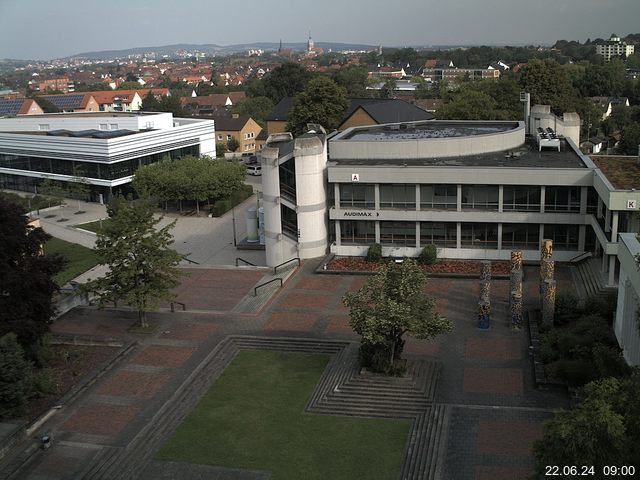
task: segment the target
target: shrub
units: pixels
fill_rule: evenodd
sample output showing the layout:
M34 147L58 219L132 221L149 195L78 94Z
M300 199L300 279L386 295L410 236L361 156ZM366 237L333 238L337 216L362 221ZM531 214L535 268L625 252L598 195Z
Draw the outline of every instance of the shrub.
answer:
M565 381L572 386L581 386L598 378L598 374L595 370L593 362L582 359L562 359L545 366L546 373L551 377Z
M34 393L39 397L43 397L55 393L56 389L56 385L53 379L50 369L43 369L35 372L32 377L33 383L32 382Z
M598 315L611 324L612 325L616 309L617 297L616 292L609 292L600 296L588 298L585 302L584 311L593 314Z
M423 247L418 257L418 263L422 265L431 265L436 263L437 259L437 248L434 244L430 244Z
M581 316L583 311L580 308L578 299L573 293L563 292L556 297L554 321L554 324L559 325L565 324Z
M219 217L230 210L233 207L243 202L253 194L253 189L251 185L243 185L241 188L233 192L229 198L216 201L210 209L210 213L215 217Z
M593 359L600 377L604 378L609 377L618 377L626 375L630 373L631 369L626 363L619 348L617 347L598 344L592 349Z
M382 247L380 244L376 243L370 246L367 253L366 258L367 261L378 262L382 261Z

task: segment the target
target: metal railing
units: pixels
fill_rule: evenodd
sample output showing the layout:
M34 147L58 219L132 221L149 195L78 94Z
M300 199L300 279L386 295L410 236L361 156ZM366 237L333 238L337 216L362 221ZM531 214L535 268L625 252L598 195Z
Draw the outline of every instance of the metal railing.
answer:
M254 289L254 296L257 296L257 291L258 289L274 282L280 281L280 288L284 287L283 286L283 282L282 278L275 278L256 286Z
M592 252L588 251L575 256L568 261L568 263L577 263L581 261L591 257L592 256Z
M170 304L170 310L172 313L175 312L175 305L173 304L177 304L181 306L183 311L186 311L186 304L181 302L176 301L172 301Z
M235 260L235 266L238 267L239 265L239 261L251 266L256 266L255 264L248 261L242 258L238 257Z
M278 273L277 272L278 268L282 267L294 261L297 261L297 265L300 266L301 262L299 257L295 257L280 264L274 267L274 275Z

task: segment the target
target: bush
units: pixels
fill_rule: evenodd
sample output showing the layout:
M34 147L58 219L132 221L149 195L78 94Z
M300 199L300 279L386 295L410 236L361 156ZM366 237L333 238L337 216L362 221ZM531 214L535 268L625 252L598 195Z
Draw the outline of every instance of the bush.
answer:
M437 259L437 248L434 244L431 244L424 246L418 257L418 263L422 265L432 265L436 263Z
M582 310L579 306L579 300L573 293L563 292L556 297L554 321L554 324L558 325L562 325L578 318L582 315Z
M382 259L382 247L380 244L376 243L370 246L367 253L366 258L367 261L376 262L380 262Z
M56 385L53 379L50 369L42 369L34 373L32 378L33 384L32 382L34 393L39 397L43 397L55 393L56 389Z
M545 366L546 374L553 378L565 381L570 385L575 387L584 385L598 378L598 374L595 370L593 362L582 359L562 359Z
M600 296L588 298L585 302L584 311L597 315L606 320L611 325L613 322L617 304L617 292L609 292Z
M631 373L631 369L626 363L621 353L620 349L616 346L607 346L599 344L594 347L592 351L594 363L601 378L612 377L620 377Z
M210 209L210 212L213 217L220 217L234 207L243 202L253 194L253 189L251 185L243 185L240 189L236 190L229 198L216 201Z

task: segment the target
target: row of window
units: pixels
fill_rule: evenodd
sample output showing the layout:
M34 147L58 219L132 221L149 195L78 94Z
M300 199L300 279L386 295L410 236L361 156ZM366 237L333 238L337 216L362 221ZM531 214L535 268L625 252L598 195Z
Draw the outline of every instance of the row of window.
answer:
M540 211L541 203L541 188L537 186L518 186L504 185L502 205L504 211ZM462 185L460 202L462 210L499 210L499 187L495 185ZM457 184L444 184L442 185L420 185L420 209L456 210L458 199ZM411 210L416 209L416 184L379 184L379 208ZM580 187L556 186L546 186L544 207L546 212L580 212ZM341 208L352 208L375 209L375 186L371 184L341 184L339 188ZM588 198L589 211L597 209L597 196L594 191Z
M416 247L416 238L420 239L420 245L434 244L439 247L456 248L457 242L457 224L453 222L419 222L419 233L417 233L416 222L379 221L380 243L386 246L397 246ZM460 242L461 248L498 249L498 223L461 223ZM537 224L502 224L502 249L517 249L538 250L541 226ZM376 242L375 221L340 221L341 245L369 245ZM554 240L554 247L560 250L578 250L578 225L544 225L544 237Z
M199 155L199 146L195 145L127 160L109 164L50 158L4 154L0 154L0 167L45 173L109 180L113 180L133 175L136 169L142 166L158 162L165 159L173 159L188 155Z

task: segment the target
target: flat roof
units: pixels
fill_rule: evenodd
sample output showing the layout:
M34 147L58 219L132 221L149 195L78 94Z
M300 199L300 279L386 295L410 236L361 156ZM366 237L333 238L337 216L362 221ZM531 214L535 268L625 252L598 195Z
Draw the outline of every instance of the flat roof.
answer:
M360 127L340 137L338 140L370 141L409 140L429 139L459 137L465 137L492 134L513 130L519 127L519 122L488 122L484 123L476 122L439 122L427 121L418 123L405 123L366 127Z
M620 156L604 156L590 155L590 157L596 165L604 174L611 183L615 189L635 189L640 190L640 162L638 157Z
M143 111L129 112L115 112L99 111L97 112L68 112L50 113L38 114L23 116L20 118L54 118L63 116L74 117L131 117L144 116L159 115L166 112L147 112Z
M334 159L329 154L329 165L356 165L387 166L420 166L443 167L449 166L472 167L502 167L525 168L588 168L577 153L566 142L562 141L560 153L555 149L544 149L539 152L535 139L528 137L525 143L517 149L472 155L456 156L441 158L426 158L408 159L400 158L378 159Z

